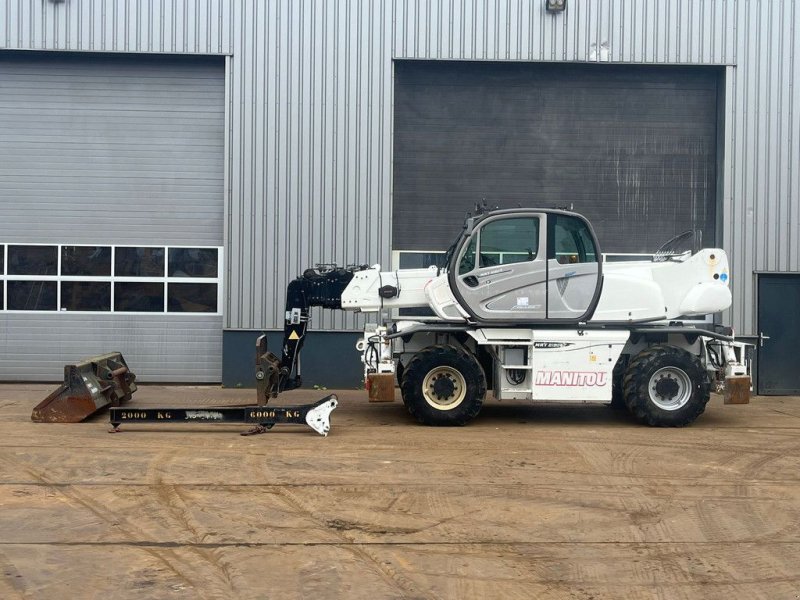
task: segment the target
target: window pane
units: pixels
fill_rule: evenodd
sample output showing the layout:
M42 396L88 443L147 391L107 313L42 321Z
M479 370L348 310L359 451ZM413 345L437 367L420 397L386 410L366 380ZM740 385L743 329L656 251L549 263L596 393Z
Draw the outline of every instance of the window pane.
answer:
M592 239L588 229L584 226L579 231L579 238L581 247L583 254L583 262L597 262L597 254L595 245L593 239Z
M464 274L470 272L475 268L475 260L476 240L477 236L473 236L468 243L468 245L460 261L459 265L458 274Z
M554 215L555 220L553 229L555 257L560 264L571 264L591 262L597 262L596 250L587 226L583 221L577 218L563 215Z
M138 276L145 277L164 277L164 266L165 248L127 247L117 247L115 250L115 276L121 276L134 277Z
M577 245L575 236L572 235L570 230L564 227L562 223L556 221L553 229L556 258L557 262L561 264L571 264L579 262L579 251Z
M130 282L116 282L114 287L115 301L115 311L126 312L163 312L164 308L164 283Z
M399 269L426 268L433 265L441 268L445 266L444 261L446 254L445 252L400 252L399 257Z
M111 247L103 246L62 246L61 270L61 274L71 276L109 276L111 273Z
M534 217L518 217L490 222L480 230L480 267L487 267L535 260L538 252L539 236L539 219Z
M55 311L57 304L57 283L53 281L7 281L8 310L50 310Z
M218 273L217 258L217 249L183 248L171 248L169 251L169 262L168 273L170 277L211 277L216 278Z
M8 250L8 273L22 275L57 275L57 263L58 259L57 246L35 246L9 245Z
M111 293L110 283L104 282L70 282L61 282L61 306L62 310L73 311L110 311L110 299Z
M0 245L0 275L4 274L4 262L5 256L4 245Z
M168 293L168 310L171 312L217 312L217 285L204 283L170 283Z

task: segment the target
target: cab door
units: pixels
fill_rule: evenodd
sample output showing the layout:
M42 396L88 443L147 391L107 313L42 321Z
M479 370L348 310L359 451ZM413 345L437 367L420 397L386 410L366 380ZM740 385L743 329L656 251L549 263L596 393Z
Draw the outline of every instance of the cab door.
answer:
M600 257L594 235L587 221L580 217L568 214L550 214L548 224L548 304L547 316L549 320L565 319L570 320L591 318L589 311L594 309L599 291L601 272Z
M547 274L546 213L525 213L503 214L488 217L477 224L468 242L464 245L456 262L455 288L466 310L479 320L508 322L544 320L547 315Z

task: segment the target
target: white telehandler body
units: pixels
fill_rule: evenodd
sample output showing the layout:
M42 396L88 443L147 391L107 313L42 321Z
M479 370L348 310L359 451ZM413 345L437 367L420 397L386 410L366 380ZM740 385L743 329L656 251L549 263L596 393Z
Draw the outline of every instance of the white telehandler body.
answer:
M688 425L703 412L713 386L733 388L737 398L749 397L749 362L746 357L747 344L734 341L732 330L703 319L731 306L730 273L726 253L720 249L679 252L661 251L650 257L622 262L605 261L590 223L576 212L552 209L511 209L486 212L467 219L462 233L448 252L445 267L384 271L379 266L311 269L289 286L280 390L300 385L298 356L306 332L310 305L384 315L393 309L430 309L432 317L369 324L357 346L362 356L367 384L382 387L370 397L393 396L395 376L407 408L420 422L430 425L464 425L478 414L488 389L499 400L598 402L628 408L640 421L657 426Z

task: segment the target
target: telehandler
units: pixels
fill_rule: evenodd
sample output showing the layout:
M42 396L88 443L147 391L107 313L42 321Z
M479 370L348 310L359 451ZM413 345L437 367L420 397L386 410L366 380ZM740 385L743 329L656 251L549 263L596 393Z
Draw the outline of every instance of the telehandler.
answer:
M679 251L677 243L689 239L685 235L646 258L621 262L604 261L594 230L583 216L568 209L517 209L482 211L467 218L462 232L448 250L445 267L384 271L379 266L320 266L306 271L288 285L282 357L264 353L256 370L266 397L301 386L299 358L309 323L311 306L379 314L391 309L429 308L436 318L369 323L357 345L372 400L393 400L396 377L405 407L424 425L465 425L479 414L489 388L497 400L525 400L535 402L605 403L626 408L640 421L652 426L684 426L693 422L705 409L713 386L725 391L726 403L747 403L750 389L748 345L734 340L733 330L702 320L731 306L729 261L719 248Z

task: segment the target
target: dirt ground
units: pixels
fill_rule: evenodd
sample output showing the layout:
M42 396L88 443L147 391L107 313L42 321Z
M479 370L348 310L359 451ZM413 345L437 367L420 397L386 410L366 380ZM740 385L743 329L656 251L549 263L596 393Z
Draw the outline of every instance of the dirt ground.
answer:
M682 429L653 429L636 425L628 416L601 406L541 406L489 402L473 425L441 430L414 425L401 404L368 405L364 392L342 391L328 439L300 426L277 426L264 436L240 437L241 425L126 425L122 434L108 435L106 416L76 425L31 424L30 411L54 386L3 385L0 394L0 598L466 598L766 598L800 599L800 398L757 398L748 406L724 406L716 396L696 425ZM141 386L131 406L250 402L253 392L202 387ZM309 390L285 394L280 401L289 404L317 400L327 392Z

